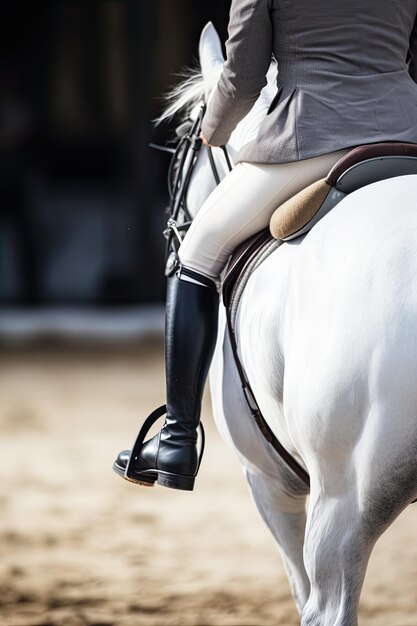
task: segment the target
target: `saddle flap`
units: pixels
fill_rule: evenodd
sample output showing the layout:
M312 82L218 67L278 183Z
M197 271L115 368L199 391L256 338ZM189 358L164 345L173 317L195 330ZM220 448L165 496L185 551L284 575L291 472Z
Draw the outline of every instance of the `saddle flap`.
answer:
M265 229L246 240L238 247L230 258L224 274L222 289L223 302L226 308L229 307L236 281L244 268L271 237L268 229Z

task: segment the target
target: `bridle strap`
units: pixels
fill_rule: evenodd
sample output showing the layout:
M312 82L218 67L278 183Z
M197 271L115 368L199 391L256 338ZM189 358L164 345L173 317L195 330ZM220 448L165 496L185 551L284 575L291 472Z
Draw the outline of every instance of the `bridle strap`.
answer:
M189 131L181 137L172 157L168 172L168 185L170 196L170 201L168 209L169 217L164 235L167 240L167 258L172 250L173 236L177 241L177 246L182 243L183 236L193 221L187 206L187 196L190 183L203 143L200 137L202 122L207 107L203 103L199 112ZM213 154L212 147L208 146L209 163L217 186L221 180ZM232 171L232 164L226 146L221 147L225 157L228 170ZM174 178L173 174L174 166L180 154L180 161ZM183 219L179 222L180 211L183 215Z
M200 110L198 115L189 133L186 134L182 140L180 140L179 148L183 146L183 142L189 142L182 155L174 185L172 197L172 207L170 204L170 218L177 221L180 209L184 207L184 200L186 196L191 178L202 143L200 136L201 125L205 110L205 105L203 105ZM183 172L187 157L189 157L189 163L186 173ZM191 219L187 210L186 219ZM190 149L192 153L190 158L189 154Z

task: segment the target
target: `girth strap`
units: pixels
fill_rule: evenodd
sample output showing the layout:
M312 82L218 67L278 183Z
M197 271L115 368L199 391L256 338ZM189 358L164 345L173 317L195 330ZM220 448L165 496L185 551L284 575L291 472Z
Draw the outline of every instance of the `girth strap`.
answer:
M231 267L232 279L223 286L223 294L226 311L227 325L233 354L240 379L244 396L250 411L256 423L262 434L284 461L301 480L310 488L310 479L308 474L305 470L284 447L279 441L271 429L263 416L255 396L252 390L239 356L234 325L234 319L239 297L233 297L239 287L239 276L241 276L244 269L250 266L254 269L253 263L257 263L259 252L270 246L271 237L266 231L259 234L248 247L246 259L242 264L238 261L236 268Z
M304 469L282 445L272 431L261 412L255 396L248 381L238 354L236 338L231 322L230 314L228 310L227 315L227 322L232 350L242 386L245 399L253 417L257 425L265 438L286 463L301 480L309 487L310 485L310 479L308 474Z

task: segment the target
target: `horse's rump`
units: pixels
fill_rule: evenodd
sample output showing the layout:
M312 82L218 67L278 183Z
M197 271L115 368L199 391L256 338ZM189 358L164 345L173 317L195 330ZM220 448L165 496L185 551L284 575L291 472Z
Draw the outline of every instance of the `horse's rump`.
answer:
M284 308L284 324L283 359L285 363L284 409L292 437L297 441L305 441L306 428L316 440L316 451L342 457L347 449L350 453L360 439L370 414L387 414L386 419L411 436L417 431L417 251L415 236L417 229L416 176L408 176L378 183L362 189L348 197L307 236L298 248L290 268L287 299ZM386 424L380 426L386 433Z

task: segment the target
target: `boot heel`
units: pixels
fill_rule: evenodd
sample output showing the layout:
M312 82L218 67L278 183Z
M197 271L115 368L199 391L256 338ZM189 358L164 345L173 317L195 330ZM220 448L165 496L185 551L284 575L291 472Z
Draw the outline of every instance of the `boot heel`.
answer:
M194 487L195 477L193 476L184 476L176 474L168 473L163 473L159 472L158 474L157 483L162 486L174 489L192 491Z

